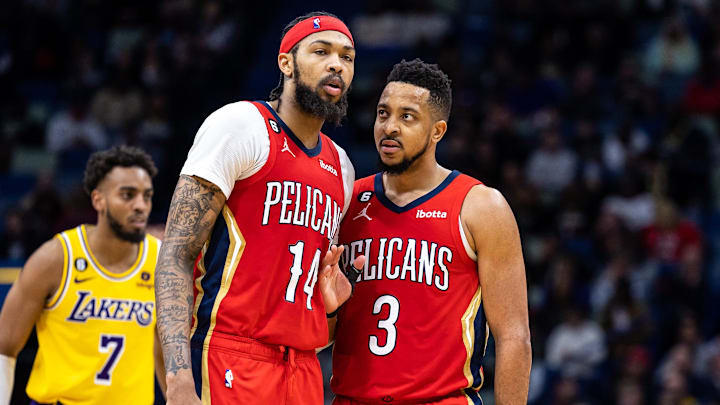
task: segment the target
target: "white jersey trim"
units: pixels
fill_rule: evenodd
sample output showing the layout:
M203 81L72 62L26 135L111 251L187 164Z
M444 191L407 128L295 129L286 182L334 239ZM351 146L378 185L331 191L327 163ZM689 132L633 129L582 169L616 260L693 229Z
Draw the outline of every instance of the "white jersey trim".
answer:
M474 261L477 262L477 255L472 249L467 239L462 223L460 215L458 215L458 221L459 231L462 241L464 247L467 255Z
M68 261L64 270L66 274L65 284L59 286L62 290L56 301L52 305L45 308L47 310L52 310L56 308L64 298L69 288L70 283L72 278L72 270L74 266L74 262L73 251L72 246L68 237L64 231L60 235L64 242Z
M355 173L353 165L344 149L342 148L333 141L333 145L337 150L340 162L340 166L342 174L344 190L344 205L342 213L341 220L345 215L349 207L352 196L355 178Z

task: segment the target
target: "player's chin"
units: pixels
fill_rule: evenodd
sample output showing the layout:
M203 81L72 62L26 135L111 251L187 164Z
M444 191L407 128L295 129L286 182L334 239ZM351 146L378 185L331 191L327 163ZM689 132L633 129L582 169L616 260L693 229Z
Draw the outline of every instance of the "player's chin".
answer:
M147 227L147 223L138 224L134 223L130 223L125 227L127 232L131 234L138 235L143 235L146 233Z
M342 96L342 94L338 95L332 95L324 91L322 91L319 95L322 100L328 103L337 104L340 100Z
M383 165L387 167L392 167L402 163L402 156L399 156L399 154L388 154L381 152L380 153L380 160L382 164Z

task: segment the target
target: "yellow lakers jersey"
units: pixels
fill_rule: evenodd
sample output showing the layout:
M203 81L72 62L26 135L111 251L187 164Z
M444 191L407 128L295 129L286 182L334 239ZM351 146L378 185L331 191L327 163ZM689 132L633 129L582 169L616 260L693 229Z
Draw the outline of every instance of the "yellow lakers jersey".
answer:
M27 387L27 393L30 398L41 403L61 402L66 405L85 404L124 405L133 404L152 404L154 400L154 359L153 354L155 319L154 274L160 242L149 234L139 245L137 261L124 273L112 273L102 267L90 250L85 225L55 235L64 249L64 269L61 283L56 293L51 297L36 324L39 347Z

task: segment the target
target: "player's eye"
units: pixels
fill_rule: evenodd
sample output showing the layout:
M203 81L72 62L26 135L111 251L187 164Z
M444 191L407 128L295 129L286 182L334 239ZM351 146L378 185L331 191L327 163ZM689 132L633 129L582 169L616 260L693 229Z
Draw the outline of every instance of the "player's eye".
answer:
M325 55L326 53L327 52L323 49L317 49L319 50L315 50L314 53L320 55Z
M346 61L351 62L353 61L353 58L349 55L344 55L343 57Z

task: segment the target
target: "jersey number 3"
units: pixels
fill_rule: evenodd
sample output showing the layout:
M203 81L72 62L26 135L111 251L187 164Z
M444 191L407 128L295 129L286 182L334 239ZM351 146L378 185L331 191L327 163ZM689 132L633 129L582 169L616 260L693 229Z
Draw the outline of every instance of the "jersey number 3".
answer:
M285 300L294 304L295 300L297 287L300 277L303 273L302 264L304 249L304 241L299 241L295 244L289 246L289 250L293 257L293 261L290 270L291 276L286 289ZM307 294L306 303L306 307L309 311L313 309L311 303L315 285L317 281L321 250L317 248L303 290Z
M121 335L111 335L101 334L99 344L99 353L110 353L105 363L99 372L95 374L94 383L100 385L110 385L113 371L124 351L124 343L125 337Z
M380 346L378 336L372 335L369 336L369 350L374 354L378 356L384 356L390 354L395 348L397 337L397 331L395 324L398 319L399 313L399 302L396 297L389 295L382 295L376 299L373 308L373 315L377 315L381 313L383 305L389 306L389 313L387 318L378 321L378 328L386 331L386 338L384 346Z

